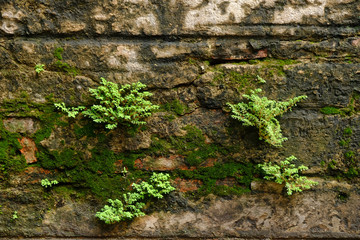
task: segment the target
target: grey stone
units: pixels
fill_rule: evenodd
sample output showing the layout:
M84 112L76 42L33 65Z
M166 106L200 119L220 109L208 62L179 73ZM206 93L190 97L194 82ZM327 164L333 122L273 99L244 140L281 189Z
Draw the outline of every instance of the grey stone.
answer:
M5 129L11 132L16 133L24 133L30 135L30 134L34 134L39 128L39 122L35 120L32 118L7 118L9 119L4 119L3 122Z

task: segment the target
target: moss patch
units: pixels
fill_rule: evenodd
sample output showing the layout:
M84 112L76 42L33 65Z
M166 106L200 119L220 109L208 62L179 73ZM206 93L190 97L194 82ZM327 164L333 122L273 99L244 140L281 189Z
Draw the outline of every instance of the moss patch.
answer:
M160 110L172 112L178 115L183 115L188 112L189 109L188 108L185 104L182 103L177 99L174 100L168 103L161 105Z
M114 166L115 162L119 159L115 153L106 149L94 148L91 152L92 156L89 160L80 152L70 149L66 149L61 152L54 151L50 152L45 152L43 151L38 154L39 163L43 168L50 169L55 169L58 171L57 175L59 180L64 183L70 183L78 188L89 189L97 196L104 199L115 197L119 197L128 187L130 183L129 180L120 175L116 174Z
M258 170L256 166L250 163L239 163L229 162L231 163L216 164L212 167L205 168L201 168L192 171L188 170L177 170L176 172L177 176L187 179L195 179L200 180L204 183L197 192L196 195L200 196L205 195L212 193L223 196L225 195L240 194L250 191L250 186L251 182L254 178L254 174L258 174ZM230 186L218 185L216 184L217 180L221 180L229 177L232 177L236 179L236 186Z
M26 161L19 151L22 148L18 140L24 135L33 139L37 145L44 139L50 136L53 128L56 124L65 124L60 119L59 121L60 115L54 111L53 102L48 102L43 104L33 103L30 102L27 94L21 94L21 98L3 101L0 110L0 132L1 136L0 145L0 165L2 176L6 176L10 172L19 172L27 167ZM28 117L37 119L40 123L40 129L35 133L31 135L24 133L23 134L17 133L11 133L4 129L3 122L8 116L23 117Z
M62 55L64 51L65 50L61 47L59 47L54 50L54 57L56 60L54 64L54 66L57 70L68 73L70 75L75 76L79 74L79 70L76 68L72 66L71 66L67 63L62 61L63 59Z
M5 130L3 124L2 118L0 118L0 137L1 135L0 144L0 179L4 179L8 178L10 173L20 172L26 168L26 163L25 158L21 154L19 150L22 148L18 140L20 137L20 135L16 133L11 133Z
M320 111L322 113L328 115L341 114L341 112L338 108L327 106L328 107L321 108Z
M224 84L232 88L236 88L239 92L243 92L248 93L250 89L256 88L253 85L256 84L256 74L247 74L249 73L242 74L238 73L240 72L232 71L225 71L224 69L218 68L216 70L217 73L214 78L214 82L217 84L219 83Z
M261 76L262 78L267 79L273 78L276 76L285 76L285 66L296 64L299 62L294 60L288 59L276 59L268 58L260 60L250 60L246 62L232 63L233 64L245 65L248 64L252 65L256 65L260 66L257 68L245 69L247 68L241 69L242 72L232 70L228 70L221 68L221 65L213 68L212 70L217 73L214 78L214 82L217 84L219 83L224 84L232 88L236 88L239 93L249 93L249 90L257 88L257 86L260 82L258 80L257 76Z
M175 137L170 137L171 148L177 151L178 154L185 156L186 163L190 166L197 166L208 159L214 157L216 157L219 150L218 146L214 144L205 144L205 137L201 130L193 126L187 126L183 129L187 132L185 136Z
M337 108L329 106L323 107L325 108L320 109L320 112L327 115L332 115L339 114L342 116L350 116L359 112L360 110L360 94L354 92L347 107L343 108Z
M328 164L328 168L330 172L338 177L345 177L349 179L356 178L354 177L359 177L360 167L358 161L357 144L353 143L352 138L353 132L351 128L347 127L343 130L341 139L338 144L339 144L343 156L340 165L336 160L331 160Z

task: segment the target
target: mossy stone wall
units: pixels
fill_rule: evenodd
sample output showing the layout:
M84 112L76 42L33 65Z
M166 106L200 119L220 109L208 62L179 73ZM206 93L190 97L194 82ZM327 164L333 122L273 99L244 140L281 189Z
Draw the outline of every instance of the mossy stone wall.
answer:
M359 196L360 146L360 3L356 0L317 0L313 1L273 0L246 1L242 0L183 0L169 1L147 0L107 0L103 1L49 0L0 0L0 238L23 237L44 238L96 238L107 237L136 239L155 238L251 239L256 238L287 239L311 239L360 238ZM119 84L142 82L153 95L150 100L161 108L147 119L147 125L139 128L120 127L110 131L86 118L69 118L54 108L54 103L62 101L72 106L93 104L88 89L99 86L101 77ZM303 94L309 97L290 112L279 118L286 141L283 148L275 148L259 140L257 129L244 126L230 117L226 102L235 103L245 100L242 95L260 87L268 98L282 100ZM132 183L148 179L153 171L170 173L172 184L178 189L162 200L151 200L145 209L147 216L108 226L94 217L109 198L118 198L130 190ZM289 196L285 195L282 186L263 181L257 164L270 161L277 162L295 154L299 162L310 168L303 174L320 183L311 190ZM40 181L46 178L60 182L51 189L41 188ZM36 64L44 64L44 71L36 73ZM259 83L257 75L266 80L266 84Z

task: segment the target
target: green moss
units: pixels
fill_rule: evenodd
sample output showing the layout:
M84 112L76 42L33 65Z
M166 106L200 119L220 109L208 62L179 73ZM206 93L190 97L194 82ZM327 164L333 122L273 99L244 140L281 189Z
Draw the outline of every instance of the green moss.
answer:
M2 115L7 115L11 113L16 113L17 116L25 116L31 112L31 110L28 104L28 100L23 98L18 98L20 99L7 100L3 101L1 105L1 111Z
M350 178L358 177L359 175L359 173L360 169L358 168L356 168L352 166L352 167L349 168L348 171L347 171L344 173L345 177Z
M69 75L76 76L79 74L79 70L78 69L74 67L69 65L68 63L60 61L61 60L57 60L55 63L56 68L61 71L68 73Z
M263 60L265 61L263 62L268 62L273 63L282 67L287 65L291 65L299 63L299 61L298 60L286 59L275 59L267 58Z
M72 66L71 66L67 63L62 61L63 59L62 55L64 51L64 49L60 47L59 47L54 50L54 58L56 59L55 63L55 67L59 70L67 73L70 75L75 76L79 74L79 70Z
M350 116L359 112L359 101L360 95L356 93L354 93L351 97L350 101L347 107L343 108L326 107L322 108L320 111L324 114L339 114L343 116Z
M176 119L176 118L175 114L166 114L168 115L164 115L163 118L170 122L171 122Z
M38 160L37 165L47 169L55 170L56 178L64 184L68 184L83 192L90 191L97 196L104 199L118 197L129 189L130 181L137 181L137 177L145 177L146 175L134 169L134 162L136 158L145 155L142 153L127 153L122 156L116 154L108 149L109 139L105 130L100 130L87 121L80 120L72 126L68 122L61 120L61 114L55 110L53 103L39 104L30 102L27 96L23 93L22 98L6 101L1 104L0 119L0 179L4 179L10 174L14 172L21 171L27 167L26 161L20 152L21 147L18 140L22 136L17 133L10 133L4 129L2 119L8 116L27 117L36 118L40 124L40 128L35 134L27 136L35 140L38 149L37 156ZM49 151L39 143L50 136L55 126L61 128L66 131L74 130L74 135L78 140L85 136L88 138L75 146L66 146L67 141L62 140L63 149L58 151ZM115 173L114 163L120 159L124 159L124 164L130 171L126 177ZM82 153L87 144L87 141L92 141L91 155ZM66 191L63 187L61 191Z
M256 84L258 83L257 78L258 75L266 79L273 78L276 76L284 76L285 74L284 67L290 65L298 63L298 61L290 59L276 59L268 58L264 59L249 60L248 62L233 63L236 64L248 64L257 65L260 67L254 71L250 72L244 72L240 73L236 71L228 71L218 67L212 69L217 73L214 78L214 82L228 85L229 87L236 88L239 92L243 92L248 93L249 90L256 88Z
M258 59L254 60L249 60L248 63L251 64L259 64L260 62L260 60L256 60Z
M251 192L251 190L249 188L237 186L213 186L208 190L204 192L210 192L215 195L225 197L225 196L236 195L242 195L242 194Z
M199 148L192 151L183 152L184 156L185 154L186 156L185 160L188 165L193 166L197 166L199 165L208 159L212 157L216 157L217 147L214 145L203 145L203 146Z
M89 186L92 192L103 199L115 198L119 198L123 193L128 191L128 188L130 184L128 180L120 176L116 176L110 177L106 175L93 176L93 174L85 174L84 177L87 186ZM87 173L89 172L84 172Z
M38 144L43 140L50 137L51 134L54 127L61 122L61 125L65 125L68 124L61 121L60 120L61 114L56 112L55 111L55 110L52 106L47 109L42 109L43 111L37 115L38 120L40 120L40 122L41 128L35 133L33 137L36 144Z
M206 143L204 134L201 130L194 126L189 125L184 128L187 133L183 136L171 136L165 139L157 136L153 136L151 148L145 151L144 150L144 154L156 156L165 156L171 154L177 154L181 155L185 157L185 162L190 166L198 166L202 163L210 158L217 157L221 155L228 154L225 148L221 146L211 143Z
M267 58L263 58L265 59L249 60L249 64L254 64L262 66L257 74L258 74L264 75L265 78L273 77L277 75L281 76L285 75L284 68L284 66L291 65L299 63L299 61L290 59L281 59ZM268 72L264 74L264 72Z
M339 145L343 147L348 147L349 146L349 142L350 140L349 139L345 140L343 139L339 141Z
M123 152L119 154L118 159L121 159L123 162L123 164L128 170L133 171L135 170L134 165L136 159L140 158L145 156L145 153L141 152L130 152L126 151L128 152Z
M32 136L28 136L33 138L36 144L37 144L44 139L49 137L55 125L60 124L64 126L68 124L60 120L61 114L55 111L55 106L54 108L53 102L49 101L45 103L41 104L31 102L27 97L23 97L25 98L20 98L16 99L3 101L1 105L1 111L0 115L5 117L10 115L20 117L29 117L38 119L40 123L40 129Z
M70 149L66 149L60 152L54 151L41 151L38 155L38 162L43 168L50 169L58 169L57 177L61 182L70 184L75 187L82 189L89 189L96 196L103 199L120 197L128 188L130 184L129 179L115 173L115 169L114 165L116 161L123 158L111 151L102 147L91 149L91 158L89 159L84 156L81 152ZM129 163L124 163L124 165L129 165ZM133 162L132 165L132 170L133 169Z
M346 136L351 136L352 134L353 133L351 128L347 127L348 128L345 128L343 133L345 137Z
M203 62L205 66L210 66L210 61L205 61Z
M56 59L61 60L63 59L62 54L64 51L65 50L61 47L57 47L54 51L54 54L53 54Z
M339 141L339 145L340 145L342 149L341 151L343 154L343 158L341 164L342 165L336 166L337 162L333 159L328 165L329 169L332 170L332 174L336 175L338 177L342 178L344 177L350 179L355 177L359 177L359 170L358 164L356 160L357 156L356 150L358 149L352 149L351 139L352 141L351 137L353 133L352 129L350 127L346 127L343 131L342 135L342 139Z
M114 152L111 151L106 149L98 149L96 148L91 151L92 155L91 159L87 164L88 169L94 173L99 173L99 172L111 175L112 174L114 173L114 164L117 159L117 157Z
M188 60L189 64L193 65L196 64L196 60L192 58L189 58Z
M193 166L197 166L208 159L217 155L218 147L213 144L205 144L205 137L200 129L193 126L188 125L183 129L187 132L185 136L175 137L170 137L170 141L173 149L177 151L181 155L185 156L185 160L188 165Z
M346 152L345 152L344 156L346 157L344 158L351 159L355 156L355 153L352 151L348 151Z
M221 195L241 194L250 191L250 186L251 182L254 178L254 174L258 174L259 171L256 166L250 163L236 163L232 162L230 163L216 164L213 167L201 168L192 171L188 170L177 170L176 172L177 176L187 179L194 179L201 180L203 184L198 191L196 195L200 196L209 194L211 193ZM216 185L216 181L227 178L232 177L236 179L238 186L220 186Z
M54 125L50 123L43 123L41 129L36 132L34 136L34 140L36 144L38 144L43 140L49 137L51 137L50 136L52 132L52 128L53 130Z
M67 199L78 198L83 198L85 197L87 193L81 189L72 187L72 186L67 185L59 186L59 185L51 189L55 194L55 195L59 195L63 198Z
M74 125L74 132L77 139L80 139L84 137L84 136L89 137L96 137L97 135L95 131L96 127L94 125L92 121L89 121L84 125L82 127L77 124Z
M89 189L96 196L101 198L105 200L109 198L119 197L126 191L129 186L129 181L121 176L117 175L111 175L98 173L96 174L84 167L82 168L78 168L66 171L63 175L61 179L70 183L76 188Z
M241 74L237 72L233 71L230 71L229 74L229 81L237 86L238 90L241 90L246 88L250 86L251 82L255 80L253 79L256 79L256 76L251 74Z
M24 99L28 99L29 98L29 94L27 92L23 91L20 93L20 98Z
M20 144L18 139L20 139L20 134L8 132L6 129L4 129L2 118L0 118L0 175L0 179L6 179L10 173L19 172L26 168L26 162L24 158L21 154L19 150L22 148Z
M341 112L338 108L327 106L328 107L321 108L320 111L322 113L328 115L341 114Z
M178 99L176 99L172 101L164 104L159 108L162 110L163 110L176 113L178 115L183 115L188 111L188 107L180 102Z
M172 144L166 140L165 139L161 139L160 137L153 135L152 138L152 142L151 147L148 152L154 154L155 154L158 156L162 156L168 154L170 149L172 148Z
M240 74L239 72L233 71L227 71L227 72L222 69L217 70L218 74L214 77L214 81L218 84L219 83L225 84L230 87L235 88L240 92L245 91L245 92L251 88L254 88L254 84L256 79L256 74L250 74L244 73L246 74Z
M40 164L43 168L50 169L70 169L74 168L77 164L81 163L82 153L76 151L68 148L60 152L56 151L49 151L43 150L41 151L37 154L38 160Z
M331 160L328 164L328 168L334 170L336 169L337 161L333 160Z
M198 147L200 147L205 140L205 138L201 130L194 126L190 125L187 126L183 128L187 132L185 136L175 137L171 138L173 146L174 146L178 149L185 151L189 150L191 151Z
M62 116L58 113L54 112L54 107L52 102L41 104L30 102L27 94L21 94L21 98L3 101L1 108L0 117L1 119L6 118L9 116L24 117L29 117L37 119L40 124L40 128L35 134L29 134L23 133L22 135L32 138L35 142L39 150L39 154L45 159L49 158L46 153L41 152L42 148L39 143L44 139L49 137L55 125L61 122L61 125L67 125L58 119ZM10 133L5 130L1 124L1 146L0 155L4 163L0 163L1 167L3 171L20 171L27 167L26 162L19 150L21 147L18 140L22 137L17 133ZM64 159L65 157L54 154L54 159ZM49 166L53 168L57 166ZM67 163L66 165L71 163Z

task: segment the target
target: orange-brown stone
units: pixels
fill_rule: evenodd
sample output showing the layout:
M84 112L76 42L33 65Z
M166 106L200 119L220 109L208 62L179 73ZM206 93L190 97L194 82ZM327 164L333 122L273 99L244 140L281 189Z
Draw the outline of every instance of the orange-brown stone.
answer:
M27 164L37 162L37 158L36 158L35 154L37 150L35 142L31 139L26 137L21 138L23 139L18 139L21 146L22 146L22 150L21 148L20 151L23 155L25 157Z
M194 191L198 190L202 184L202 182L201 180L191 179L186 179L176 178L174 184L175 185L177 190L181 192L185 192Z

